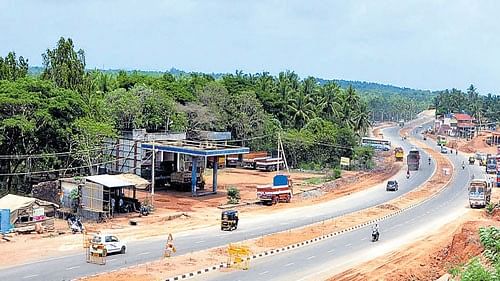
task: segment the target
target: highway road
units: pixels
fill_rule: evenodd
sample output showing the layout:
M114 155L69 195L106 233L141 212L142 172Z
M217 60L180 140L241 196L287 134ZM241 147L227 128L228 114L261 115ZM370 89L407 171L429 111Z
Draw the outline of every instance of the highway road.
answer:
M381 232L380 241L375 243L370 241L371 235L371 227L366 227L325 240L315 244L280 254L252 261L251 265L249 270L224 273L216 272L200 276L197 280L239 281L250 280L322 280L353 266L357 263L375 258L382 253L397 249L398 245L416 239L427 231L440 227L447 221L454 219L468 208L467 185L473 172L476 178L485 173L484 169L477 166L467 166L466 170L461 170L461 162L468 160L462 155L447 155L457 169L450 186L433 198L419 206L379 223ZM433 141L428 141L429 144L435 145Z
M307 225L312 223L368 208L385 202L400 196L424 183L432 174L435 167L433 162L432 165L422 165L422 170L413 173L410 179L405 178L406 166L394 178L400 182L400 190L396 192L385 192L385 182L362 191L335 200L304 207L293 208L254 218L245 219L244 212L240 217L240 225L237 231L229 232L221 232L219 227L211 227L174 234L175 244L178 255L224 245L230 243L258 237L267 234ZM68 255L25 264L0 270L0 280L68 280L79 277L112 270L159 259L162 255L167 233L163 237L128 243L128 249L126 255L112 255L108 257L107 264L103 266L85 263L84 253ZM395 146L402 146L406 152L412 146L398 136L399 127L391 127L383 130L384 137L390 139ZM430 121L432 119L426 119L421 123ZM425 153L422 158L427 159Z

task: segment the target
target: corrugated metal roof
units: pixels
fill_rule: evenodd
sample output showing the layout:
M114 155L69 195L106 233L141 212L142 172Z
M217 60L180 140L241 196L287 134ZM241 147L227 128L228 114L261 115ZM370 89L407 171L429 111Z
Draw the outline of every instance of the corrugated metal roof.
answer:
M100 184L104 186L113 188L114 187L123 187L134 186L135 184L131 182L125 180L121 178L114 175L110 175L104 174L106 175L86 176L85 179L92 182Z

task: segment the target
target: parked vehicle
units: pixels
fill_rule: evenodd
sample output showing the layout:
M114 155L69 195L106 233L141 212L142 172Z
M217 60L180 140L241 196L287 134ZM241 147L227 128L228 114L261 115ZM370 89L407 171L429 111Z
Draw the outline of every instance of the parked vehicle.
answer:
M238 226L239 217L238 216L238 211L233 210L229 210L227 211L223 211L221 215L221 230L223 231L227 230L228 231L236 230Z
M488 155L486 161L486 173L491 174L496 174L497 172L497 157L494 155Z
M257 169L257 163L268 158L268 153L265 151L257 151L255 152L251 152L247 154L243 154L243 156L241 166L245 168L256 169Z
M440 152L444 154L448 154L448 148L444 146L442 146L440 150Z
M470 182L469 189L469 203L471 208L476 207L484 207L490 203L491 198L492 186L492 182L487 179L474 179Z
M271 171L276 171L284 165L284 162L282 158L275 158L267 157L263 159L256 160L255 165L255 166L257 170L266 171L270 172Z
M127 249L126 242L124 241L120 241L116 236L109 234L98 234L93 236L92 240L92 244L103 244L104 246L105 251L104 255L106 255L110 253L118 253L125 254Z
M390 180L389 182L388 180L386 187L386 191L397 191L399 188L398 182L395 180Z
M292 196L292 182L287 175L276 175L273 179L273 184L267 185L263 185L257 186L257 196L263 203L268 205L275 204L279 202L285 202L290 203Z
M67 221L70 228L73 234L78 233L82 233L85 229L79 217L74 216L70 216Z

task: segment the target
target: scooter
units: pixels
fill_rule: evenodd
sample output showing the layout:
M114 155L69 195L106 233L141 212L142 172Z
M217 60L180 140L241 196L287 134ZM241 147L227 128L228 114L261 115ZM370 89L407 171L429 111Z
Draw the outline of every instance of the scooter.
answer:
M73 234L80 233L82 233L84 230L85 229L80 219L80 218L73 216L68 218L68 224Z
M379 237L379 232L377 230L373 230L372 233L372 242L374 242L378 241Z
M140 210L140 215L143 216L148 216L150 214L150 210L151 211L149 206L141 205Z

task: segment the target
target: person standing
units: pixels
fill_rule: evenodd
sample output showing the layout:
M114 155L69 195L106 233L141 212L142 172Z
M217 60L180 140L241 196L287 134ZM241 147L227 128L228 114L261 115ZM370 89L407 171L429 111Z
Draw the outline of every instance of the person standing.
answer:
M115 200L113 196L111 199L111 217L114 217L115 205Z

